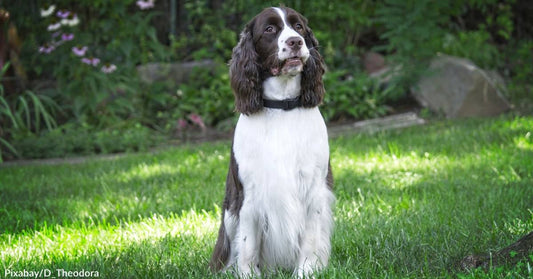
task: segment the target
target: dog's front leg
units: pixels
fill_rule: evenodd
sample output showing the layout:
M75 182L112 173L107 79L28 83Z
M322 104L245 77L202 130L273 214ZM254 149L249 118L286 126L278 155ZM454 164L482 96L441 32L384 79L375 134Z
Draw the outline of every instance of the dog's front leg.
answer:
M330 239L333 221L332 216L331 204L334 198L331 192L324 186L317 191L310 200L312 201L307 213L305 230L300 245L300 253L298 259L298 266L296 272L298 278L312 277L313 272L321 269L328 264L330 249Z
M258 267L260 243L261 239L260 232L258 225L255 209L251 203L245 201L240 211L238 231L236 238L237 245L237 267L239 275L244 278L249 278L253 276L260 276L260 272Z

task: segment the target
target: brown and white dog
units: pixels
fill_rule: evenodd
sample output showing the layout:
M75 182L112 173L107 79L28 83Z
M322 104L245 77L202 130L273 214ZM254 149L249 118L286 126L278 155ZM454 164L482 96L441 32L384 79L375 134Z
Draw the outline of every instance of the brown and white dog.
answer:
M329 150L327 130L318 106L323 100L325 92L322 79L325 69L324 62L317 49L318 43L308 25L307 19L293 9L282 7L265 9L247 24L241 34L239 44L234 48L230 66L231 83L235 96L236 108L241 114L236 126L223 206L222 222L210 266L215 271L231 269L243 277L256 276L279 268L292 270L299 278L308 276L327 265L330 253L330 239L333 225L332 208L335 199L332 190L333 182L329 160Z

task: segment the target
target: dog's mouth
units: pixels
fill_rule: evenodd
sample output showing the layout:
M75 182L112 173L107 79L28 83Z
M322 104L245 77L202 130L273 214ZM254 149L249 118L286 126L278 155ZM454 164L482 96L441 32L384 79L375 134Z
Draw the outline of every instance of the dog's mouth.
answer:
M303 66L304 64L301 57L295 56L286 59L280 63L280 66L271 68L271 71L272 75L276 76L281 75L295 75L303 71Z

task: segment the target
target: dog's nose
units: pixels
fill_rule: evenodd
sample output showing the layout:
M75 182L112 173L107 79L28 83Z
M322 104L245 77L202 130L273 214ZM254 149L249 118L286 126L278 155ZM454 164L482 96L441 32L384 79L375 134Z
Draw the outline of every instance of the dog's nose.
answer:
M296 51L300 49L303 45L303 39L300 37L298 37L294 36L287 39L286 43L292 50Z

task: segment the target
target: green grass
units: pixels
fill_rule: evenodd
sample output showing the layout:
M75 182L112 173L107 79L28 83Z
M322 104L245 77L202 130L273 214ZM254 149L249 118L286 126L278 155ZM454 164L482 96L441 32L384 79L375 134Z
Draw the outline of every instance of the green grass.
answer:
M457 121L439 121L425 126L372 134L348 135L331 140L331 161L335 177L335 192L337 197L331 263L317 278L409 278L458 277L474 278L533 277L532 259L517 266L467 272L458 270L456 264L467 254L494 251L508 245L533 229L533 117L506 117L493 119ZM98 271L101 278L205 278L214 276L206 268L215 241L229 156L230 142L167 149L153 154L134 154L112 160L96 160L77 165L33 166L0 168L0 278L4 278L6 270L29 271L48 269L55 275L56 269ZM291 273L281 273L278 277L289 278ZM224 279L228 275L215 275Z

